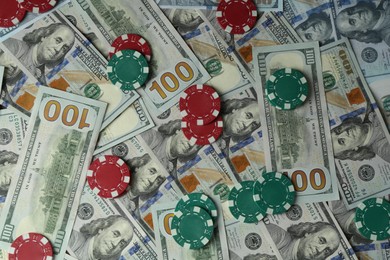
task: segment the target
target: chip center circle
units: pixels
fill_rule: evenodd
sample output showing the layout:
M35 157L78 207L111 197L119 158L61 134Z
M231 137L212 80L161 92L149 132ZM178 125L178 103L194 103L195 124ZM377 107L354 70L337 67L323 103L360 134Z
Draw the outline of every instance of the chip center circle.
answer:
M381 232L385 230L389 230L390 228L390 220L389 213L387 210L380 206L374 206L369 208L368 208L364 215L364 219L365 219L369 220L364 222L365 226L370 230L377 232Z
M256 203L254 202L252 198L253 194L252 189L245 189L238 194L236 199L237 207L239 210L247 214L251 214L255 215L258 211L258 207Z
M190 112L196 116L202 116L206 114L213 109L213 101L214 100L210 99L209 95L201 93L202 92L197 92L197 93L190 96L192 97L188 99L188 107L190 110ZM195 109L190 109L193 108Z
M116 188L121 181L122 177L122 175L120 171L118 171L118 169L115 164L110 163L100 166L96 172L96 181L101 188L106 189L111 189Z
M283 77L279 78L275 84L275 91L278 97L282 99L290 102L298 98L301 92L301 88L298 80L290 74L288 74Z
M179 228L183 237L187 240L192 241L199 240L200 236L202 238L205 231L205 225L204 221L199 215L195 214L190 214L182 217ZM188 228L190 227L197 227L195 228Z
M247 4L243 1L238 1L231 3L226 10L226 20L230 23L236 25L241 24L245 24L248 19L247 15L250 11L247 6Z
M34 240L29 240L29 242L21 245L20 246L17 250L17 258L20 259L43 259L43 257L45 254L42 247L38 241Z
M140 73L143 69L141 65L137 60L133 59L125 58L126 59L121 59L115 67L115 73L117 74L118 78L123 78L130 79L134 81L139 77Z
M279 181L270 181L263 184L261 195L264 201L268 204L272 206L277 206L281 204L285 201L288 194L287 193L285 186Z

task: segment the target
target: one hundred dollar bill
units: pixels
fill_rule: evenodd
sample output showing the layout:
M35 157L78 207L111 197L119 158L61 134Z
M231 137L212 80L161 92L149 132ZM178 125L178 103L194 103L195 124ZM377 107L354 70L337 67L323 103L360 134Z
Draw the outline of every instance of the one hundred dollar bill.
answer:
M28 120L28 119L31 114L31 110L33 106L36 94L38 90L37 86L41 85L36 78L28 71L24 68L23 64L8 52L1 49L5 49L6 48L0 43L0 65L6 69L3 77L3 81L1 86L0 101L0 105L9 109Z
M390 75L386 75L382 76L372 77L366 79L370 89L382 113L384 119L389 130L390 128L390 89L388 88L388 84L390 81Z
M91 190L87 183L83 188L80 203L77 210L77 215L69 241L68 246L68 250L72 256L78 259L83 260L116 259L157 259L156 250L154 243L141 228L131 215L123 211L114 201L101 198Z
M240 182L244 180L255 180L259 178L265 168L264 152L262 134L260 115L256 90L251 84L247 85L221 97L221 114L224 121L224 130L221 138L212 144L215 149L222 158L225 158L231 170L230 173L234 174L231 178Z
M207 18L199 10L189 9L166 9L164 12L177 30L182 36L188 46L190 46L194 53L210 75L211 79L204 84L212 86L217 91L220 96L230 92L236 89L247 85L251 83L251 77L245 73L245 70L236 56L229 51L229 46L225 42L209 24ZM187 17L191 17L191 21L193 21L193 26L188 27Z
M129 188L124 194L115 200L122 209L132 215L138 223L153 240L155 238L153 228L154 224L152 218L152 206L178 200L183 195L171 176L146 144L136 138L132 138L115 146L110 149L99 154L96 157L104 155L114 155L119 157L124 160L129 167L131 174L131 178Z
M163 8L187 8L208 9L217 9L220 0L163 0L155 0L158 5ZM267 12L268 11L283 11L283 0L256 0L252 2L257 5L259 11Z
M354 52L365 77L380 76L378 75L390 74L389 63L390 47L390 0L375 0L369 1L357 0L341 1L333 0L335 11L335 15L334 22L339 38L345 37L349 38ZM353 23L349 22L354 19L354 14L360 14ZM355 22L357 26L354 26Z
M23 108L26 113L30 111L40 85L43 85L95 99L108 103L107 111L103 125L103 129L118 116L139 97L138 92L122 90L110 82L106 74L107 61L82 33L81 33L59 12L54 11L38 20L26 29L21 30L0 44L0 49L12 60L17 60L16 65L23 72L7 86L11 91L8 96L12 101L11 105L16 104L17 108ZM30 74L34 78L33 83L39 82L34 85L24 81L23 75L28 75L28 79L32 80Z
M230 259L228 249L223 217L219 203L218 206L218 222L213 232L213 235L209 243L200 249L190 250L182 247L176 243L171 233L171 222L173 217L176 204L175 203L160 205L154 207L153 215L154 223L156 223L155 228L158 259L162 260L187 259L185 260L200 259L222 259L220 260Z
M184 195L195 191L202 192L212 196L219 196L223 204L223 212L227 214L226 219L232 217L228 209L228 193L237 181L232 179L233 175L230 171L224 158L220 157L212 145L202 146L190 143L181 129L181 117L178 103L172 107L168 111L153 119L156 125L155 127L140 134L137 138L143 141L160 161L161 163L173 178Z
M0 221L2 227L0 241L9 244L19 235L29 232L36 232L44 235L50 240L53 247L55 256L61 259L64 255L76 213L76 205L78 205L86 174L98 136L107 105L102 102L44 87L40 87L29 123L28 131L15 170L17 177L12 179L8 194Z
M96 24L92 21L91 17L86 14L78 3L74 2L69 2L68 4L62 7L59 11L87 38L100 52L104 57L109 57L109 50L111 46L108 44L107 40L104 36L99 30Z
M7 109L2 109L0 112L0 177L1 175L0 184L0 212L2 211L12 178L18 174L15 171L22 146L26 134L27 128L27 124L25 120L16 114L11 111Z
M326 260L335 259L357 259L355 253L333 215L325 203L314 203L294 204L286 213L275 215L268 215L261 224L264 236L270 238L278 249L283 259L322 259Z
M259 20L254 28L249 32L235 39L235 49L240 57L241 57L248 72L253 73L253 66L252 62L253 58L253 48L258 47L272 46L282 44L290 44L295 43L302 42L299 35L297 34L284 17L279 13L270 12L264 14Z
M319 41L321 45L325 45L338 39L338 38L333 17L335 10L334 5L332 0L316 0L312 1L302 0L284 0L284 8L283 15L286 19L299 35L303 41Z
M155 125L142 99L138 99L131 105L127 108L102 131L96 148L93 154L96 154L109 149L116 145L133 137L155 126Z
M366 238L360 234L356 227L355 222L355 213L356 209L349 210L345 207L344 202L340 200L341 201L334 201L328 202L329 207L344 233L347 238L352 246L356 254L359 259L372 260L388 260L390 257L390 241L386 240L378 241L373 241ZM389 198L387 195L387 201Z
M286 173L291 179L295 187L298 202L313 202L333 200L338 199L337 180L330 133L330 128L327 113L327 106L322 77L321 58L318 43L313 42L267 47L255 48L253 61L255 77L261 89L259 93L261 117L263 128L264 145L267 171L278 171ZM303 72L309 88L309 93L302 105L292 110L281 110L271 105L266 93L266 82L276 70L290 68Z
M275 245L272 240L269 239L269 237L265 236L260 224L253 224L249 225L239 221L235 220L231 221L225 223L226 235L228 243L230 259L233 260L251 259L268 260L281 260L283 259Z
M71 1L69 0L58 0L55 7L44 14L40 13L40 14L32 12L27 12L26 15L20 23L15 26L14 26L7 28L1 28L0 31L0 42L4 41L5 40L14 34L21 30L22 30L27 27L34 23L35 21L40 19L45 15L62 7Z
M330 123L332 140L340 192L348 209L356 207L359 203L368 198L382 196L388 194L390 189L389 176L390 150L389 133L378 107L363 76L348 40L341 40L321 48L322 67L323 71Z
M115 38L124 34L131 33L139 34L150 44L152 51L149 79L145 86L137 90L141 95L151 113L158 115L177 103L179 99L178 94L182 92L185 88L195 83L205 83L210 77L199 61L154 1L148 0L136 0L132 1L120 0L79 0L73 4L79 4L84 11L83 15L87 15L96 25L107 41L106 45L110 45Z

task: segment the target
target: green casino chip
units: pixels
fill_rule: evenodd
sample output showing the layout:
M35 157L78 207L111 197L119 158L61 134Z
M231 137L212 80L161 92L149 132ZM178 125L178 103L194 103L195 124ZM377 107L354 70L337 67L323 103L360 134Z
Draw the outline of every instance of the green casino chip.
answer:
M253 199L253 189L254 181L244 181L234 187L230 192L229 197L229 207L230 211L235 218L242 222L247 223L256 223L265 217L261 210L257 205L257 204Z
M285 110L289 110L294 109L305 101L308 95L309 87L308 83L304 75L300 71L293 69L289 68L285 68L276 71L270 76L266 83L266 95L272 105L279 109Z
M183 212L189 210L190 210L195 206L196 206L200 207L208 212L211 216L215 225L217 224L218 212L215 203L206 195L202 193L191 193L187 195L186 195L178 201L177 206L176 204L175 212L179 211Z
M360 234L367 238L375 241L378 240L384 240L390 238L390 203L382 198L372 198L364 201L356 208L355 217L355 224Z
M262 211L263 213L272 214L277 214L285 212L291 207L294 202L295 198L295 192L294 187L290 179L286 176L280 173L276 172L269 172L263 174L255 183L253 187L253 198Z
M210 240L213 234L214 227L213 226L213 221L211 217L207 212L208 211L196 206L188 210L182 211L176 211L171 223L171 233L175 241L181 246L187 249L198 249L206 245Z
M146 81L148 77L149 71L149 67L146 59L140 52L133 50L123 50L115 53L111 58L108 63L107 70L108 76L111 82L115 85L119 87L123 90L133 90L138 88L142 86Z

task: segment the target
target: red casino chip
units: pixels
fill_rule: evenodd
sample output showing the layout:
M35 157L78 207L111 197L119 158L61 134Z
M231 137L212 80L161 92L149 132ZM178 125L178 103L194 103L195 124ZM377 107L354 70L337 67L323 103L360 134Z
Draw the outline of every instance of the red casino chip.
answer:
M211 87L207 85L193 85L182 92L179 103L179 107L181 112L182 117L188 120L193 122L198 125L206 125L210 123L216 119L220 112L221 103L220 98L217 92Z
M23 8L30 12L37 13L43 13L48 11L54 8L57 3L57 0L18 0L22 8Z
M139 35L135 34L124 34L124 35L117 37L113 42L110 48L109 53L109 58L111 58L115 53L119 51L128 49L137 51L144 55L148 62L149 61L150 61L152 53L152 51L149 44L148 44L144 38Z
M219 23L224 30L229 33L234 34L242 34L249 31L256 24L257 16L257 9L255 5L252 0L221 0L217 8L216 16Z
M221 135L223 131L223 121L221 116L218 116L217 119L209 124L200 126L191 121L189 121L184 118L181 125L183 133L190 142L192 144L203 145L207 145L212 143L216 141Z
M5 0L5 1L0 9L0 27L10 27L14 26L18 24L22 21L26 14L26 10L22 8L17 0Z
M87 180L91 189L97 194L101 197L106 198L113 198L117 197L125 191L128 186L130 182L130 172L129 168L122 159L116 156L106 155L100 157L93 161L89 168L87 175Z
M9 260L23 260L27 259L42 260L51 260L53 257L53 253L52 246L50 242L47 238L40 234L36 233L28 233L20 236L15 239L12 243L8 253Z

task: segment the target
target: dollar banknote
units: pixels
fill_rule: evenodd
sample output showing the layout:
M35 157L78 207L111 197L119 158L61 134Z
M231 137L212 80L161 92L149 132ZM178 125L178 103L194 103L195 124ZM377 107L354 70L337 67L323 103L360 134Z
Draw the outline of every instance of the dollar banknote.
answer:
M174 28L154 1L146 0L136 0L132 1L120 0L78 0L73 2L80 5L84 12L82 15L87 15L96 25L107 41L108 47L115 38L124 34L133 33L141 35L150 44L152 51L149 79L145 86L137 90L143 98L151 114L158 115L177 103L179 99L178 94L190 85L197 83L205 83L210 77L199 61Z
M0 101L0 105L9 109L28 120L28 119L31 114L30 112L34 103L34 98L38 89L37 86L41 85L38 81L30 72L23 68L23 64L15 58L8 52L2 50L6 47L0 43L0 65L5 68L2 85L1 84Z
M268 215L260 225L262 225L263 235L272 241L278 249L283 259L352 259L357 259L355 253L333 215L325 203L305 203L293 205L286 213L274 215Z
M240 181L247 180L255 180L261 176L265 167L263 142L260 115L258 104L257 94L252 84L247 85L221 97L221 114L224 121L224 130L221 138L212 144L215 149L221 157L225 159L231 169L230 173L233 173L232 179Z
M45 85L109 103L102 128L104 128L118 116L131 104L140 96L134 91L128 91L120 89L109 81L106 73L107 61L75 27L61 14L55 11L34 22L30 27L20 31L5 41L0 46L3 51L13 59L19 60L18 68L27 74L27 70L40 84L34 85L20 84L19 80L14 84L20 86L12 89L14 93L10 93L11 99L17 104L22 104L27 111L31 110L35 97L39 85ZM56 37L60 37L61 41L55 41Z
M140 134L137 138L143 141L159 160L164 167L174 179L183 194L187 194L193 192L203 192L209 195L219 196L223 205L223 212L227 214L224 218L228 219L232 217L228 209L228 193L237 181L232 178L233 174L230 171L224 158L219 156L212 145L201 146L196 144L192 144L185 136L181 128L181 117L178 103L175 106L171 107L168 111L153 119L156 125L155 127Z
M62 7L59 11L93 44L93 46L97 48L104 57L109 57L109 50L110 46L108 43L108 41L100 31L96 24L92 21L91 17L86 14L78 3L73 2L69 2L68 4Z
M338 37L333 16L335 10L334 5L332 0L316 0L312 1L302 0L284 0L284 8L283 15L286 19L299 35L303 41L319 41L322 46L338 39Z
M256 26L249 32L235 39L235 49L237 53L242 59L243 63L245 67L249 73L253 73L253 66L252 62L253 58L253 48L258 47L272 46L282 44L288 44L302 42L299 35L297 34L281 13L276 13L270 12L268 13L264 13L263 15L256 24Z
M155 238L153 228L154 224L152 218L152 206L178 200L183 195L173 179L146 144L136 138L131 138L117 145L106 151L95 156L114 155L119 157L124 160L129 167L131 174L129 189L124 194L115 200L121 207L124 211L129 213L153 240Z
M155 0L158 5L163 8L181 8L185 9L189 8L206 9L217 9L220 0ZM255 0L253 1L257 6L259 11L267 12L270 11L283 11L283 0Z
M366 83L350 44L347 40L341 40L321 48L322 65L331 130L331 134L340 192L348 209L354 208L362 201L371 197L376 197L388 194L390 189L388 177L389 173L390 153L389 134L377 104Z
M377 103L385 121L388 128L389 130L390 128L390 90L388 87L388 83L390 80L390 75L382 75L384 76L379 76L367 78L366 79L370 89Z
M249 225L239 221L235 220L231 221L225 223L226 235L228 241L230 260L245 260L249 259L268 260L281 260L283 259L275 245L269 238L265 236L260 224L254 224Z
M156 248L153 242L142 229L129 213L124 212L113 200L103 199L92 191L87 183L83 188L80 203L77 210L77 216L69 239L68 250L73 257L82 260L86 259L90 260L109 259L157 259Z
M360 67L365 77L369 77L382 75L390 73L388 56L390 55L390 40L389 36L390 30L390 1L386 0L377 0L367 1L357 0L341 1L333 0L335 11L335 16L334 21L339 37L347 37L349 38ZM350 23L351 20L355 19L354 14L359 14L354 22Z
M186 43L192 50L210 75L212 77L205 84L212 86L216 90L219 95L223 95L243 86L250 84L250 76L245 73L245 70L241 63L235 55L229 51L229 46L208 23L207 17L204 17L199 10L191 9L166 9L164 12L177 30L182 36ZM188 27L188 21L185 21L184 17L190 17L194 21L193 26Z
M96 154L109 149L116 145L137 135L155 126L147 109L142 99L137 99L132 105L127 108L102 131L96 148L93 154Z
M378 241L373 241L366 238L360 234L356 227L355 222L355 213L356 209L348 210L344 205L343 201L332 201L328 203L329 207L347 238L352 246L356 254L359 259L372 260L388 260L390 255L390 241L386 240ZM387 196L387 200L390 198Z
M4 41L5 40L14 34L23 29L29 26L37 20L42 18L45 15L41 13L27 12L25 16L21 22L15 26L14 26L7 28L0 28L0 42ZM44 13L46 14L58 9L70 2L70 0L57 0L57 2L54 8Z
M291 179L297 192L297 202L313 202L333 200L338 199L336 170L332 147L332 142L327 112L327 105L322 77L321 58L318 43L312 42L269 47L255 48L253 61L256 79L261 89L259 93L261 120L263 127L264 146L267 171L277 171L286 173ZM305 103L293 110L282 110L275 107L270 103L266 93L266 82L274 72L285 68L289 68L297 70L303 73L309 88Z
M61 259L64 255L76 213L76 205L78 205L86 174L98 136L107 105L102 102L45 87L40 87L35 101L35 105L29 123L28 131L14 171L16 175L12 180L0 220L1 226L1 242L9 244L18 236L29 232L36 232L42 234L49 239L53 247L55 256Z
M159 205L154 207L153 215L154 223L156 223L155 228L158 259L170 260L179 259L184 259L188 260L197 259L222 259L220 260L230 259L224 226L223 213L222 215L220 205L216 204L218 208L218 224L214 229L212 238L205 246L199 249L189 250L177 244L172 236L171 229L171 223L174 213L176 203L171 204Z
M7 109L2 109L0 112L0 213L1 213L10 186L11 180L14 176L18 176L15 170L21 150L24 138L25 138L27 129L27 124L25 120L16 114L11 111Z

